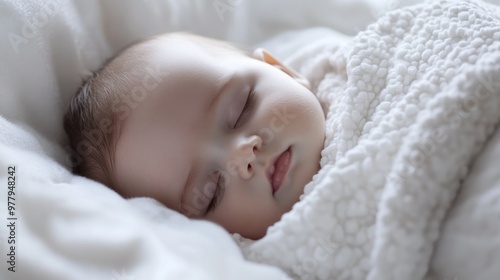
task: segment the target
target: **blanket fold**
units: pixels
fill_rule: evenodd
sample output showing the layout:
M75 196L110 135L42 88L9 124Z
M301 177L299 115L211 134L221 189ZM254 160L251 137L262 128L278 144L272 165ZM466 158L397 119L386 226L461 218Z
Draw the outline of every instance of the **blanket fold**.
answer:
M313 88L327 112L327 136L322 154L321 170L305 188L304 194L294 208L269 229L265 237L257 241L247 240L237 234L233 236L248 259L277 266L296 279L423 279L427 273L435 244L439 241L442 222L468 172L471 162L485 144L500 121L500 9L496 6L476 1L429 1L424 3L388 13L344 45L327 41L303 50L291 63L300 66L300 71L310 79Z

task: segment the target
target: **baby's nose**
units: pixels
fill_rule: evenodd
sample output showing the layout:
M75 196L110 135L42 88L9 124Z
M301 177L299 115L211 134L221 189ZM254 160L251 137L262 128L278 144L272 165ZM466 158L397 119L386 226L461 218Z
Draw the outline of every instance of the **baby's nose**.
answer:
M254 166L256 159L256 152L261 148L262 144L262 139L258 136L254 135L241 140L238 144L236 150L237 170L239 174L242 179L250 179L254 172Z

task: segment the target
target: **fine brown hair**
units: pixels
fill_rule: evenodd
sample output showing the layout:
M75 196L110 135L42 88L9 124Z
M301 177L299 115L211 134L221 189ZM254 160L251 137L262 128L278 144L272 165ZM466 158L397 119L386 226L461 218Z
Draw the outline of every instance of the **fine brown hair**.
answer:
M84 80L69 104L63 120L63 127L69 139L69 146L65 147L68 153L67 162L71 167L72 173L92 179L106 185L112 189L116 189L115 180L113 174L115 145L121 129L121 123L116 114L112 109L112 104L126 93L134 75L125 69L134 69L132 60L120 66L114 65L119 58L125 55L127 51L144 42L146 40L140 40L128 46L106 61L103 65Z

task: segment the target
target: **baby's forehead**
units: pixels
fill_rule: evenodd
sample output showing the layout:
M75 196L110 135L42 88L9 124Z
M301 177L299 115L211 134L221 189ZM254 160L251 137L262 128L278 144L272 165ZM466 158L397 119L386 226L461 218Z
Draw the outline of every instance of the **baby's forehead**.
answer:
M118 75L126 74L129 81L126 85L116 85L123 88L122 93L129 96L142 95L147 96L160 94L169 96L173 98L187 97L192 92L206 94L219 87L223 80L234 72L235 64L248 58L231 46L219 41L192 35L169 35L153 38L132 47L112 66ZM242 60L235 58L226 54L231 53L238 55Z
M183 58L190 59L190 56L178 56L179 52L192 52L193 48L198 53L204 53L205 57L219 60L222 59L229 59L235 56L244 57L251 57L247 52L227 42L191 34L187 33L170 33L162 35L156 36L145 39L132 45L120 53L109 63L107 67L109 71L117 75L124 75L133 82L135 76L141 77L147 74L148 69L156 67L155 64L162 63L167 64L173 64ZM170 67L169 71L176 71L176 67ZM162 56L161 61L156 55Z
M167 106L170 113L169 117L174 118L176 113L181 116L186 109L192 110L199 103L210 103L204 97L218 91L219 87L235 70L241 68L238 62L249 59L240 51L232 49L233 47L222 42L192 35L166 35L149 39L131 47L110 65L114 83L109 84L117 93L116 97L120 100L117 107L124 106L135 112L142 114L149 115L153 112L166 110ZM148 104L148 110L135 110L142 104ZM230 56L226 53L232 53L238 55L242 60ZM125 121L126 117L121 119Z

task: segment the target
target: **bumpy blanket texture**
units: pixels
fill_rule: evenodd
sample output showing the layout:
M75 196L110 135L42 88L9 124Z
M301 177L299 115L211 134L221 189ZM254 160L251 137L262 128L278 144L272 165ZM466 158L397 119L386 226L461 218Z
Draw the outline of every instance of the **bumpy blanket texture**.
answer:
M326 42L305 49L291 61L312 81L312 86L327 113L327 136L321 160L321 170L305 188L305 192L300 201L271 228L263 239L254 242L233 234L247 259L280 267L291 276L298 279L423 279L426 275L434 248L440 237L441 224L469 170L471 162L486 142L498 123L500 115L500 8L480 2L430 1L426 3L390 12L346 44ZM499 260L500 252L491 258Z

